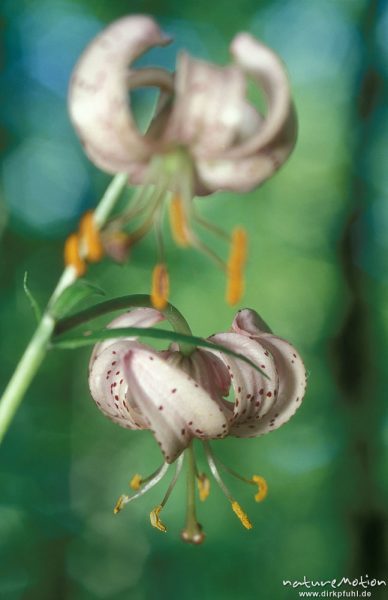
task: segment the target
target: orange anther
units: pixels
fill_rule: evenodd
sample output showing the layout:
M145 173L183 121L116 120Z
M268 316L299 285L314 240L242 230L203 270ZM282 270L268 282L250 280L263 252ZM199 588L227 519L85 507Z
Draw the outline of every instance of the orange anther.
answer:
M232 242L230 255L227 267L228 267L227 302L232 305L237 303L240 299L244 290L244 278L243 271L247 254L247 235L244 229L239 227L232 232Z
M99 232L94 223L92 211L88 211L82 218L80 222L79 231L80 236L86 247L86 259L90 262L98 262L102 258L104 251Z
M166 267L164 263L158 263L154 268L152 276L152 281L151 300L154 307L159 310L163 310L167 306L169 293L169 281L168 272Z
M72 233L66 240L64 250L64 261L66 266L72 266L76 271L78 277L82 276L86 270L86 265L84 261L81 257L79 251L79 237L77 233Z
M189 244L189 239L187 231L187 224L182 202L181 196L177 194L172 197L170 208L170 224L173 236L176 243L182 247L187 247Z
M256 475L255 474L252 478L252 482L256 483L258 486L258 491L255 496L255 501L257 502L261 502L267 495L268 490L268 486L266 481L263 477Z

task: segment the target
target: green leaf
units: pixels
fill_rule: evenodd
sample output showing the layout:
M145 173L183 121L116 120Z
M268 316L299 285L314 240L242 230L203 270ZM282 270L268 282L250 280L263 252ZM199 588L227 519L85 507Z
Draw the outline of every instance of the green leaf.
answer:
M105 293L103 289L91 282L85 279L79 279L73 284L64 290L51 308L51 313L54 318L57 319L61 318L74 308L77 304L93 295L105 296Z
M31 291L28 286L28 274L27 270L24 274L23 285L24 291L29 301L32 310L34 314L35 318L38 324L40 321L42 316L42 312L37 301L34 297Z
M261 370L258 366L249 359L243 355L235 352L223 346L203 339L199 337L186 335L172 331L152 328L126 327L128 328L121 328L93 330L84 331L82 335L75 336L63 335L54 337L51 345L53 348L70 349L74 349L85 346L92 345L102 340L136 336L141 339L143 338L160 339L181 343L188 345L216 350L235 357L245 362L268 379L268 375Z

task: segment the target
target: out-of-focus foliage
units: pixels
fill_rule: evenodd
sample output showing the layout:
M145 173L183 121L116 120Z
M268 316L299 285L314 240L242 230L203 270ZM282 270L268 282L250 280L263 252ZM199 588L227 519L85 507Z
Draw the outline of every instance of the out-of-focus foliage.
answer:
M383 402L387 381L385 336L388 328L387 279L388 214L386 152L388 113L382 99L388 66L388 11L374 1L316 0L165 1L2 0L0 11L5 52L1 76L0 284L1 334L0 386L4 386L34 328L34 318L23 292L23 272L28 271L30 288L43 305L61 272L63 242L83 211L96 203L109 179L89 164L70 125L66 109L66 92L71 69L84 46L106 23L130 11L151 13L176 40L171 48L155 50L142 60L172 67L179 47L216 62L227 62L229 41L239 30L248 30L278 51L288 68L301 124L296 151L283 170L260 189L245 196L226 194L196 200L201 214L230 230L237 222L247 228L251 240L244 305L258 310L276 333L290 339L303 354L309 373L308 394L302 409L283 429L261 439L224 441L213 444L221 457L240 472L263 474L269 483L269 496L263 504L255 505L251 488L230 482L255 525L252 531L243 530L218 488L199 509L207 540L201 548L185 546L178 540L186 509L183 477L162 515L170 531L164 535L149 526L148 513L163 497L161 486L114 518L112 506L134 472L150 473L161 461L156 445L147 433L125 431L103 418L90 399L86 379L88 351L50 353L1 448L0 549L0 599L66 600L175 598L213 600L296 598L297 592L283 589L282 579L331 579L344 576L382 575L381 531L387 499L388 415ZM196 336L227 330L235 312L223 302L224 277L197 253L172 246L166 248L172 283L171 301L185 314ZM151 267L155 260L155 243L151 237L135 248L126 267L115 266L107 261L90 269L89 276L111 295L148 292ZM140 92L135 98L139 118L144 120L151 98ZM343 384L344 370L358 385ZM348 324L358 347L349 346Z

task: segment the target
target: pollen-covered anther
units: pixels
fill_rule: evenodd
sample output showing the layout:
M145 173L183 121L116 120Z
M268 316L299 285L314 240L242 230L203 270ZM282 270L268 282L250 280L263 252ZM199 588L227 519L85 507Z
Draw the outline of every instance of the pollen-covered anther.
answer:
M113 513L116 514L120 512L126 503L128 499L129 498L125 495L121 495L118 499L113 510Z
M171 199L170 208L170 224L173 237L175 241L179 246L183 247L187 247L190 243L187 230L187 223L184 211L183 204L181 197L176 193Z
M251 529L253 526L250 520L237 501L232 501L231 504L233 510L241 522L243 526L247 529Z
M95 225L92 211L87 211L80 221L79 232L80 239L85 243L86 251L86 259L90 262L96 262L100 261L104 254L104 250L99 232Z
M92 211L88 211L81 219L78 232L70 235L65 242L64 255L64 261L66 267L72 266L76 270L77 277L81 277L86 271L86 261L93 262L98 262L102 258L104 251L99 232L95 225Z
M154 268L152 278L151 300L154 307L159 310L163 310L167 306L169 294L169 278L167 269L165 263L158 263Z
M228 280L227 285L227 295L226 293L227 302L231 305L236 304L240 299L244 290L244 269L247 253L247 235L244 229L240 227L236 227L232 233L232 238L231 249L227 267Z
M159 516L162 509L162 505L159 505L153 509L150 514L150 521L152 526L158 529L163 532L167 532L167 528L161 520Z
M205 501L208 497L210 493L210 481L208 477L203 473L200 473L197 477L197 483L199 495L199 497L201 501Z
M135 474L132 478L129 484L129 485L132 489L136 491L139 490L143 482L141 475L137 474Z
M86 265L85 261L81 258L79 250L79 237L77 233L72 233L66 240L64 250L64 261L66 267L72 266L75 270L78 277L81 277L85 273L86 269Z
M252 477L252 482L256 483L258 486L258 491L255 496L255 500L256 502L260 502L266 498L268 491L268 485L266 481L262 476L255 475L253 476Z

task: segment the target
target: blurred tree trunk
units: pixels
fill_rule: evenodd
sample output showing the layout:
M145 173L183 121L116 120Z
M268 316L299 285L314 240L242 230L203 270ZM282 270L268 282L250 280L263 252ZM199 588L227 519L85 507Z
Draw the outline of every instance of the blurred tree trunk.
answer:
M376 392L375 342L373 332L368 275L358 267L362 249L368 241L367 224L363 214L373 198L372 176L367 158L373 142L379 109L383 106L383 78L379 70L379 59L376 41L376 31L383 4L377 0L366 0L360 21L361 44L358 69L353 97L356 101L350 124L351 137L349 147L352 153L349 189L349 212L340 243L340 259L344 275L350 291L350 300L347 313L341 330L334 344L334 354L337 371L336 375L348 413L349 433L349 453L345 460L345 468L353 472L354 479L346 497L348 504L345 510L349 518L355 545L355 551L350 569L355 577L367 576L383 579L387 572L387 559L385 546L386 524L386 513L383 504L379 499L375 473L377 461L379 413L381 409L380 400Z

